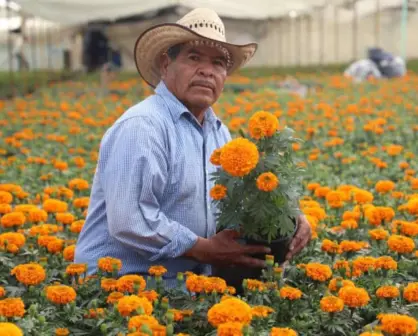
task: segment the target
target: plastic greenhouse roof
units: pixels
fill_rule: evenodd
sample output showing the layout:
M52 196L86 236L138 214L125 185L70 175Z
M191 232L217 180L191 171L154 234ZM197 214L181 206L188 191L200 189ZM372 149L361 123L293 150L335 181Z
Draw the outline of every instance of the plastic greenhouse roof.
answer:
M181 14L185 14L185 10L200 7L206 7L214 9L220 16L241 19L248 19L261 20L286 16L295 16L307 13L313 12L317 9L325 7L329 9L337 5L341 8L341 21L352 15L353 0L13 0L22 7L22 12L64 25L73 25L82 24L92 21L106 20L111 21L142 14L151 16L158 10L175 6L183 8ZM358 16L371 14L377 10L381 10L390 7L400 7L404 0L357 0L355 5ZM332 19L332 11L328 11L330 15L329 19Z

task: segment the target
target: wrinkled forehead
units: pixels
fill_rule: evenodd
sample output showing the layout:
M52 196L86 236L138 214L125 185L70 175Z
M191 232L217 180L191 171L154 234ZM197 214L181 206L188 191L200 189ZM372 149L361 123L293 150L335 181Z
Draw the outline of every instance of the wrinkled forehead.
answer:
M188 42L184 45L185 52L195 52L215 58L223 58L227 64L228 67L232 66L232 58L230 53L225 47L218 43L213 41L201 40L192 41Z

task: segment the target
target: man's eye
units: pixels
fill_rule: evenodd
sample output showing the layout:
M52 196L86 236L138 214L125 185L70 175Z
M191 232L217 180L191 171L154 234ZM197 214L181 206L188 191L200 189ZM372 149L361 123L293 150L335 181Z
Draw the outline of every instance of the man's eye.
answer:
M190 55L189 58L190 59L194 61L198 61L199 59L200 58L196 55Z
M226 66L225 62L224 62L220 60L216 60L215 62L214 60L215 65L220 66L224 68L226 68Z

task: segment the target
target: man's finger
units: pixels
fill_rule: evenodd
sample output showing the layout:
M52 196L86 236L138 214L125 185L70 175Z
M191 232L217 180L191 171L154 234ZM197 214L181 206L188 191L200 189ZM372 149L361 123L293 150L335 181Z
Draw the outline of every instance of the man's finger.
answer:
M267 254L271 252L271 249L267 247L259 245L247 245L243 247L245 255L246 254Z
M266 262L263 260L258 259L249 257L247 256L242 256L236 260L235 264L238 264L244 266L255 268L262 268L266 267Z

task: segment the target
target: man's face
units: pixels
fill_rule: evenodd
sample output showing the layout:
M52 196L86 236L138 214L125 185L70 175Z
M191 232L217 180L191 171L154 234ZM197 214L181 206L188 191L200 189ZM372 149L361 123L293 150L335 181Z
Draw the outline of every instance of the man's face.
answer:
M222 52L215 48L204 46L192 46L184 45L176 58L172 60L166 55L162 62L162 77L170 91L192 112L202 112L215 103L222 92L227 75L227 64L226 59Z

